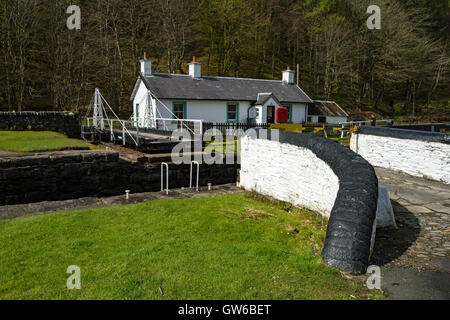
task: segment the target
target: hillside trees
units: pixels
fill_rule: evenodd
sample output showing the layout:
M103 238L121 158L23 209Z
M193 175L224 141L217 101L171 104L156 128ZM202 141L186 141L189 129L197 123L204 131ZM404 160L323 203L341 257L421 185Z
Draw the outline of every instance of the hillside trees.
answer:
M68 0L0 0L0 107L5 110L40 109L82 111L92 98L94 88L98 87L114 108L128 117L131 109L129 99L138 71L138 62L145 50L153 61L153 72L187 73L187 63L196 55L203 65L203 74L274 79L279 79L282 71L288 66L295 69L299 65L299 85L313 98L337 100L348 109L372 107L379 112L393 112L393 105L400 101L404 107L403 113L416 114L421 106L439 102L448 108L449 70L448 38L449 34L449 5L447 0L376 0L381 9L382 30L370 30L366 27L368 0L139 0L80 0L82 30L67 30L66 25Z

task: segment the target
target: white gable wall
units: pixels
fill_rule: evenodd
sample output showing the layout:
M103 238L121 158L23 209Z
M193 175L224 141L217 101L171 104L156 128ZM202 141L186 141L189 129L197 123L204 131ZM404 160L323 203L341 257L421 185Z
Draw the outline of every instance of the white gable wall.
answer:
M139 103L139 120L141 127L143 124L142 122L145 112L146 99L144 99L147 94L147 89L143 82L141 81L138 89L134 99L133 100L133 121L136 122L137 120L136 108Z

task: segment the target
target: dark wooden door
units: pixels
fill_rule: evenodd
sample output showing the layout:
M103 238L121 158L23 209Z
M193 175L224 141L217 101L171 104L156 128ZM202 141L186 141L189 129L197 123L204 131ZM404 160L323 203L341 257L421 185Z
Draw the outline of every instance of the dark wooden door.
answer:
M273 106L267 106L267 122L268 124L272 124L275 123L275 107Z

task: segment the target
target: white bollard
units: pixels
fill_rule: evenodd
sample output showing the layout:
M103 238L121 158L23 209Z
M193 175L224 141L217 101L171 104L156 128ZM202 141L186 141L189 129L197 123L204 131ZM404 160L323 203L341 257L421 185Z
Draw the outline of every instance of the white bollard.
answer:
M129 196L130 190L127 190L125 191L126 195L126 200L129 200Z

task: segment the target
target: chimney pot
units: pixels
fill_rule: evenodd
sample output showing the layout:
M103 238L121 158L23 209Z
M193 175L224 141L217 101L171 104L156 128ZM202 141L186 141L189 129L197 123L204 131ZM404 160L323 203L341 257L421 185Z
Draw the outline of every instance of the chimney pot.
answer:
M146 52L144 52L144 59L140 61L140 72L145 76L151 76L152 74L152 64L151 60L149 60L148 61Z
M282 81L287 84L294 84L294 80L295 72L289 69L291 68L288 66L286 71L283 71L282 76Z
M201 78L201 64L197 62L196 63L196 58L194 55L193 60L194 61L189 64L189 75L193 78Z

